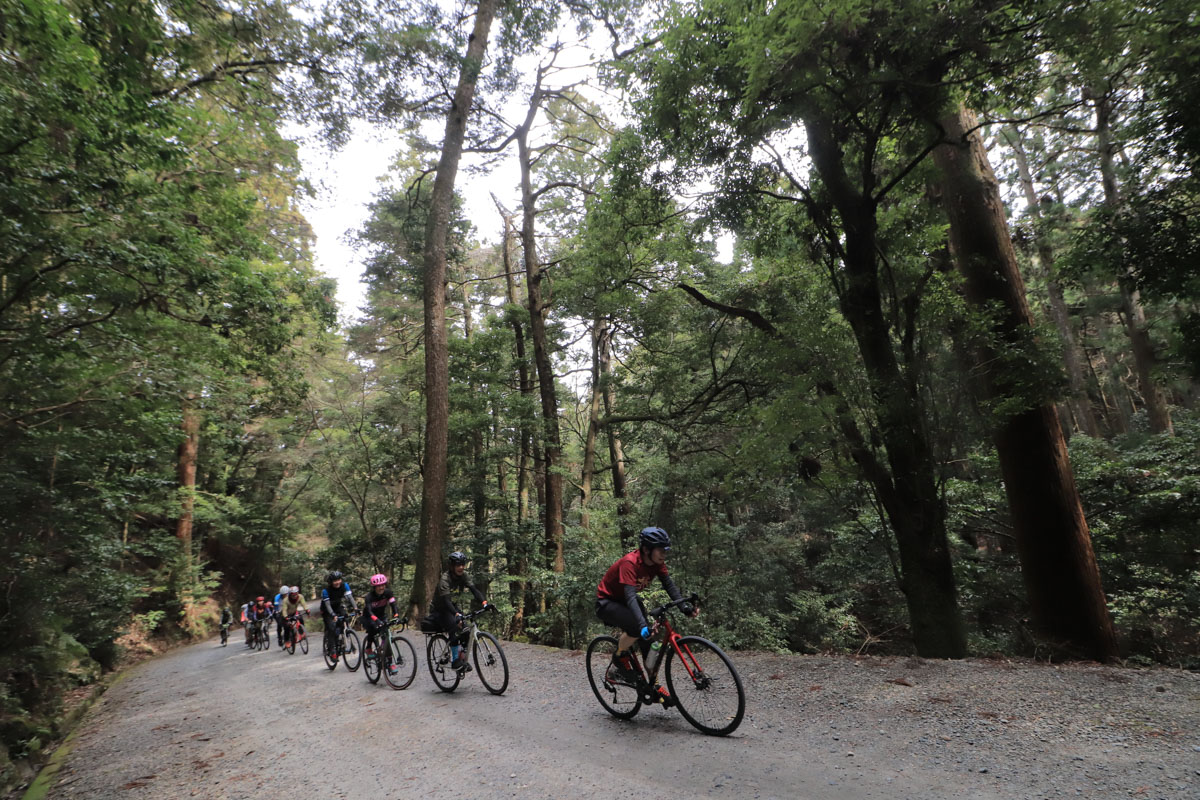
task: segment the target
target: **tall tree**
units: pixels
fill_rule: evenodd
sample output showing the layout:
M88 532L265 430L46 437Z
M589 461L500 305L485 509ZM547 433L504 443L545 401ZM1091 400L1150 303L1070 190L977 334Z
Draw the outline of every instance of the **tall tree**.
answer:
M998 413L994 436L1036 626L1051 640L1102 662L1117 658L1118 651L1094 553L1056 409L1046 397L1031 396L1027 382L1030 364L1035 363L1032 321L1006 220L1003 203L972 113L961 108L939 120L948 142L934 150L934 159L941 172L944 206L950 221L951 252L965 279L966 296L980 309L997 309L992 324L995 338L981 347L980 359L989 399L1017 405Z
M455 180L465 138L467 122L482 68L489 34L496 11L497 0L479 0L451 106L446 119L445 132L430 201L423 255L426 431L422 475L422 514L414 581L409 603L411 617L428 607L441 571L442 550L446 535L446 508L449 399L449 358L446 321L446 295L447 279L446 242L451 216Z

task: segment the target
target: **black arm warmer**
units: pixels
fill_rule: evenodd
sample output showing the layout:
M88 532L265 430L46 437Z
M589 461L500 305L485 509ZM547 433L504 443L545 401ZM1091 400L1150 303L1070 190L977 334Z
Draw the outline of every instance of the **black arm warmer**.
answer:
M660 578L661 583L668 593L672 601L677 601L682 599L682 594L674 582L669 575L662 575Z
M640 604L637 597L637 591L634 586L627 584L622 584L625 594L625 598L627 605L633 613L635 618L638 622L638 628L648 627L647 623Z

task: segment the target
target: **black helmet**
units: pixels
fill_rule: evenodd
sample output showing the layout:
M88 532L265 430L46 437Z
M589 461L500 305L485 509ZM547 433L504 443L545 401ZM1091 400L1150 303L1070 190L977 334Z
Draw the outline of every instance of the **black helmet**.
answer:
M341 571L336 571L336 570L328 573L326 577L326 582L330 584L339 579L343 579L343 575Z
M670 538L667 532L661 528L657 527L647 527L642 530L639 537L641 546L651 549L656 548L662 548L668 551L670 550Z
M451 553L448 560L451 565L464 565L468 562L468 558L466 554L460 551L456 551Z

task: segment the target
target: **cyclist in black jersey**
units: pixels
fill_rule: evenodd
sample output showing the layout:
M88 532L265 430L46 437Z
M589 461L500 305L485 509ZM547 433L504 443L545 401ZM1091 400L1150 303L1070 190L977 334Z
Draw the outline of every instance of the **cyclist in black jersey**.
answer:
M488 602L466 574L467 555L460 551L456 551L448 558L448 569L442 575L434 594L431 613L435 617L438 629L447 633L453 659L452 666L460 672L466 672L471 670L465 648L461 648L459 642L459 633L462 622L462 613L452 598L452 593L460 593L464 590L469 590L484 607L488 607Z
M400 616L397 600L388 585L387 575L377 574L370 578L371 589L367 591L363 601L363 627L367 634L363 651L369 656L374 648L385 647L389 644L385 621L390 618ZM388 666L390 674L396 674L398 667L393 663Z
M326 585L321 594L321 609L326 629L334 634L338 633L339 618L349 611L357 611L351 588L340 571L335 570L326 575ZM337 655L333 654L332 658L336 661Z

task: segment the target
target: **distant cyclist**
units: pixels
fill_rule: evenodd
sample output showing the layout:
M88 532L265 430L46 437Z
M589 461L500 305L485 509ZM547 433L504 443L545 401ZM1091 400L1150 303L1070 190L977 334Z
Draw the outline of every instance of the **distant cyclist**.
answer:
M618 559L604 574L597 588L596 612L601 621L622 631L611 668L622 682L636 684L639 676L630 657L630 648L639 641L643 658L648 651L651 639L657 627L647 621L645 608L638 594L649 586L653 578L658 578L672 600L682 600L682 594L668 574L666 556L670 549L670 536L660 527L647 527L640 532L639 548ZM699 614L699 608L691 608L688 612L693 618Z
M281 646L289 640L293 634L291 627L287 624L290 619L295 618L296 622L296 636L302 636L304 632L303 622L300 616L310 614L304 598L300 593L298 585L290 587L282 587L288 591L283 593L279 609L279 615L285 630L284 639L281 643Z
M281 648L284 643L284 616L281 610L282 601L290 591L290 587L286 585L282 585L273 602L275 611L274 618L276 623L277 643Z
M274 614L274 605L263 596L258 596L248 610L248 617L251 624L256 624L261 625L265 634L269 634L268 625Z
M336 570L329 573L326 577L326 584L322 591L321 598L321 608L326 630L335 635L340 633L341 620L348 611L357 611L351 588L341 572ZM336 636L325 637L327 642L333 642ZM338 656L334 652L331 656L335 662Z
M375 574L370 579L371 588L367 593L363 601L363 627L367 634L363 651L369 656L375 647L388 646L385 621L391 618L400 616L397 601L388 584L388 578L383 574ZM398 666L390 663L388 671L395 675Z
M485 608L488 604L482 593L477 589L466 574L467 555L460 551L456 551L449 556L447 570L442 575L434 594L431 612L436 619L438 629L447 633L453 659L452 664L453 668L460 672L466 672L471 670L466 649L459 646L459 633L462 622L462 613L452 598L452 593L460 594L464 590L469 590Z
M251 626L250 611L254 604L254 600L252 599L241 605L240 618L240 622L243 627L245 638L245 642L248 647L251 643L251 634L250 636Z

